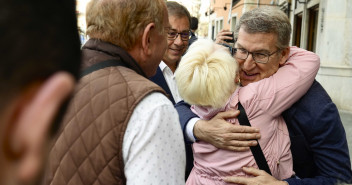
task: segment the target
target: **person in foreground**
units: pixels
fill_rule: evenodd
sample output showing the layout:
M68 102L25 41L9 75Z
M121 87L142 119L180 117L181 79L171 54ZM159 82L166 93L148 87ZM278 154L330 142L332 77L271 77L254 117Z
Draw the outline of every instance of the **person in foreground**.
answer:
M100 184L184 184L185 158L185 152L182 132L179 125L177 112L160 87L147 79L154 75L167 46L167 33L170 28L166 6L163 0L148 1L142 0L129 1L125 0L92 0L86 7L87 33L90 38L82 48L83 60L83 72L74 96L64 120L60 133L51 151L48 170L44 184L73 184L77 185Z
M65 111L65 106L74 87L78 75L80 64L80 47L74 1L26 1L4 0L0 7L1 16L0 21L1 44L0 77L1 84L0 89L0 185L33 184L39 184L43 165L46 158L49 141L56 131L62 115Z
M250 83L242 87L237 86L235 78L238 68L235 58L241 66L249 55L243 48L246 42L238 40L232 57L227 49L208 40L197 40L182 59L176 72L176 80L180 93L184 100L192 105L192 111L202 119L209 120L219 112L226 110L236 110L239 103L243 105L251 125L260 128L262 136L259 142L271 172L278 179L288 178L294 175L290 147L290 141L286 125L280 114L306 93L313 82L319 68L319 58L313 53L295 47L289 48L288 44L289 40L277 40L270 32L264 36L268 38L261 46L268 49L259 53L253 53L253 61L271 68L277 67L271 73L270 77L260 80L256 83ZM219 149L208 143L199 141L193 144L194 164L193 170L187 180L187 184L224 184L222 177L232 175L246 177L247 175L240 169L244 166L257 167L251 151L239 152ZM291 33L291 27L286 27L281 31ZM240 124L236 118L228 120L234 124ZM245 34L243 29L240 33ZM275 46L270 49L270 45Z
M293 166L296 176L280 181L261 170L244 167L243 172L256 176L254 177L229 177L225 179L228 182L251 185L252 184L280 184L301 185L305 184L314 185L328 185L335 184L339 182L350 183L352 175L345 131L342 124L336 107L325 91L318 82L314 81L307 93L290 108L282 114L288 127L291 143L291 149L293 160ZM243 14L235 31L235 40L242 41L241 45L243 50L248 52L248 57L240 67L240 79L243 86L256 82L262 79L266 78L271 68L264 68L259 64L254 62L252 57L254 53L261 53L263 49L263 43L269 38L262 36L270 32L276 39L289 38L291 35L284 35L278 30L275 29L270 25L275 24L281 25L282 23L280 19L283 15L272 8L265 7L260 7ZM248 138L253 139L253 132L248 132L244 130L223 121L229 113L220 113L212 119L208 121L204 120L195 121L194 127L190 127L188 122L196 117L189 109L187 103L181 102L176 107L180 115L180 120L187 138L192 142L193 133L198 140L205 141L219 148L230 150L246 150L251 142L242 142ZM276 46L275 44L269 47Z

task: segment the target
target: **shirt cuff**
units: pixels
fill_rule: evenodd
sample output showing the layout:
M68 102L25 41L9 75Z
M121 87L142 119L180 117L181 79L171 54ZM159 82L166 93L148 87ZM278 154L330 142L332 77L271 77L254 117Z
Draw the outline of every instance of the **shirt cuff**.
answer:
M194 135L193 132L194 127L196 122L201 119L199 118L193 118L191 119L190 119L186 127L186 131L187 139L192 142L196 142L197 140Z

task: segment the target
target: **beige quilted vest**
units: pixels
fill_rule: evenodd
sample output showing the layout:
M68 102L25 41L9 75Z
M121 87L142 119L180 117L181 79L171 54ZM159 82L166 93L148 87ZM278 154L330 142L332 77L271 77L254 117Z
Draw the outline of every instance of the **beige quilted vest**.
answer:
M58 185L106 185L125 184L124 166L122 154L122 146L124 134L131 115L135 107L145 96L154 91L162 92L162 89L142 76L138 75L135 71L122 67L109 67L94 72L82 78L76 88L74 97L71 102L66 114L57 139L55 142L50 154L48 171L46 171L45 184Z

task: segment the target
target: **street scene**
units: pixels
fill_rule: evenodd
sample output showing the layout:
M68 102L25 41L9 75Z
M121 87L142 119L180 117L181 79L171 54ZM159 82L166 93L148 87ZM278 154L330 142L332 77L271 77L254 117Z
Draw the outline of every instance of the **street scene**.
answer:
M64 0L29 1L3 0L0 9L1 54L0 69L0 185L108 185L112 184L123 185L231 185L352 185L352 4L352 0Z
M347 0L247 0L175 0L187 8L192 16L196 17L199 21L198 28L195 33L198 38L203 38L215 40L217 34L223 30L234 31L239 20L242 14L254 8L265 6L271 6L278 7L288 16L292 26L292 34L290 40L290 45L299 47L313 52L319 55L321 62L320 69L316 77L317 81L322 85L338 108L346 132L349 145L349 151L352 152L352 56L352 33L352 19L349 7L352 8L352 2ZM84 17L85 13L85 4L90 0L79 0L78 5L79 25L82 31L82 43L88 38L84 35L85 25Z
M321 61L321 66L316 78L328 93L340 110L352 113L352 42L352 29L352 21L350 9L352 5L351 0L176 0L187 8L192 16L196 17L199 21L198 28L195 32L199 38L209 38L215 40L216 35L223 29L233 31L241 16L245 12L251 9L262 6L271 6L278 7L287 14L292 25L292 34L290 40L290 45L299 47L317 53ZM86 41L86 35L84 35L86 25L85 20L85 6L90 0L77 0L78 25L82 31L82 41Z

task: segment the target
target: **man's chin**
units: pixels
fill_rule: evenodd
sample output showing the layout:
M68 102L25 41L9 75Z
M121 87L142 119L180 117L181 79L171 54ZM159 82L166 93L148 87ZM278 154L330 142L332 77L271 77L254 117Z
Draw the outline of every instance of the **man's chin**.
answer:
M240 81L241 85L242 87L243 85L243 87L251 83L256 82L254 81L242 80Z
M180 58L183 54L184 53L183 50L179 50L171 49L169 47L168 51L171 58L172 55L172 58L176 58L174 57Z
M258 77L257 75L249 76L244 76L246 75L240 77L242 78L240 79L242 87L243 86L245 86L251 83L253 83L259 81Z

